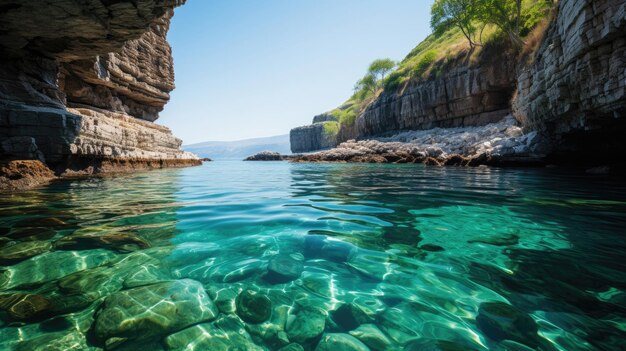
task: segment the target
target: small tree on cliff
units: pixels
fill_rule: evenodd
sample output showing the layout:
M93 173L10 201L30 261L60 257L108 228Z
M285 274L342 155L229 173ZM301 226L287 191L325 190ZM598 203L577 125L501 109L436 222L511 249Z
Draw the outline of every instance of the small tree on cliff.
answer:
M370 64L368 71L368 75L371 75L375 80L377 88L382 88L385 77L396 67L396 63L392 60L387 58L385 59L380 59L376 60Z
M470 44L470 48L473 48L479 44L474 39L477 30L476 25L476 21L478 17L478 13L482 0L435 0L431 10L431 26L434 32L440 34L453 27L459 28Z
M377 82L376 77L369 73L357 82L354 89L356 94L361 98L363 98L368 95L376 93L377 87Z
M510 41L516 45L520 45L523 44L520 34L522 11L522 0L477 0L477 4L476 19L484 23L489 23L495 25L508 35Z
M375 95L379 90L383 88L384 80L388 75L396 67L396 63L390 59L378 59L371 63L365 76L356 83L354 89L355 93L354 96L360 100L363 100L370 96Z

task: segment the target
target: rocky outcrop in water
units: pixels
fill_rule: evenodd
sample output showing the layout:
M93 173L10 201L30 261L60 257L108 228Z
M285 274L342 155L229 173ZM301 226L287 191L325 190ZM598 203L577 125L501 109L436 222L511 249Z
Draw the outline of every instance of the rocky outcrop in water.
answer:
M514 101L515 115L527 129L540 131L550 143L549 147L557 152L589 158L613 158L609 155L622 154L626 149L626 145L623 141L623 134L626 129L626 59L626 2L622 0L574 0L559 2L557 17L549 28L539 50L521 69L518 78L517 95Z
M314 117L312 125L303 126L290 130L290 137L291 151L295 153L312 151L330 148L337 145L337 133L339 129L339 125L336 117L330 114L326 113Z
M538 133L534 132L524 134L513 118L510 116L499 122L477 127L455 128L441 128L419 131L404 132L388 138L379 138L359 141L351 140L343 143L332 149L316 153L304 155L297 155L293 157L293 162L346 162L369 163L421 163L440 166L445 165L468 166L520 164L533 165L542 165L543 155L539 154L533 143Z
M248 157L243 160L246 161L279 161L283 160L283 156L279 153L277 152L267 151L263 151L261 152L256 154Z
M183 4L184 0L94 1L87 2L38 0L34 1L3 1L0 7L0 54L0 160L41 160L59 175L66 171L88 173L115 170L137 169L199 164L199 160L192 154L181 151L181 141L173 136L169 129L152 124L169 99L169 93L175 86L171 50L165 39L174 7Z

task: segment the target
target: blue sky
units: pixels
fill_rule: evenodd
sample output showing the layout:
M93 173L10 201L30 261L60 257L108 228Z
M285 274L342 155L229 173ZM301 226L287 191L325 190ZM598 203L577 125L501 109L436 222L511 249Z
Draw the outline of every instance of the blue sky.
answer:
M337 107L351 95L354 84L364 73L369 63L375 59L388 57L399 61L415 46L429 34L429 11L433 0L188 0L186 5L177 8L168 37L173 48L177 87L158 122L169 127L187 144L213 140L233 140L285 134L292 128L310 123L313 116Z

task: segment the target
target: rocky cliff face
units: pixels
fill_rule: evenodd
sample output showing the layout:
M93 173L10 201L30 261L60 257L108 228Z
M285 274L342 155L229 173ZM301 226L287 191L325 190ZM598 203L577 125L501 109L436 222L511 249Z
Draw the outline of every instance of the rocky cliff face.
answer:
M290 131L290 139L291 151L294 153L306 152L331 148L337 145L337 132L339 128L338 122L336 117L328 113L324 113L314 117L311 125L295 128Z
M169 100L169 92L174 89L174 75L171 48L166 39L172 11L168 11L163 17L159 18L152 23L148 32L142 34L140 38L128 41L119 53L111 53L84 60L79 60L64 64L61 69L61 88L66 94L68 106L79 106L86 105L128 114L134 117L150 121L158 119L158 114Z
M553 22L548 28L537 52L521 59L505 50L485 50L475 64L466 64L462 61L453 62L442 70L443 74L426 80L413 82L401 92L382 93L356 120L356 131L340 131L338 142L353 138L364 139L392 134L405 130L475 126L497 121L512 112L526 132L537 131L538 135L531 148L537 157L546 155L549 162L570 162L592 164L615 163L615 155L626 153L626 144L624 136L626 129L626 0L560 0ZM315 148L318 143L299 140L300 145Z
M568 0L560 2L556 18L551 25L537 54L521 68L517 83L518 92L514 104L515 115L527 129L541 132L547 148L564 158L568 154L577 158L609 156L623 153L626 149L623 135L626 130L626 48L626 2L622 0Z
M515 79L516 59L510 51L502 48L487 48L475 63L470 63L467 55L463 55L441 69L442 75L431 75L430 78L412 82L401 91L384 92L374 101L365 110L356 120L356 124L351 127L343 126L335 141L323 148L334 147L339 143L350 139L386 135L405 130L417 130L438 127L459 127L478 126L499 121L510 113L510 101L515 89ZM291 132L298 137L292 140L292 147L294 152L321 150L319 130L315 125L297 128Z
M423 80L410 83L403 91L383 93L356 120L358 137L366 137L387 134L404 130L417 130L438 127L463 127L483 125L500 120L510 112L510 100L514 91L515 77L510 73L515 71L516 62L514 55L495 53L498 49L492 48L484 51L476 63L467 63L467 57L463 56L443 68L441 76L436 76Z
M169 99L169 92L175 87L171 50L165 39L174 7L183 4L185 0L84 1L80 2L65 0L5 0L0 3L0 142L0 160L15 159L40 159L58 172L99 163L105 159L133 160L153 167L156 160L163 164L193 164L198 162L194 156L180 150L181 141L172 136L169 129L152 124Z

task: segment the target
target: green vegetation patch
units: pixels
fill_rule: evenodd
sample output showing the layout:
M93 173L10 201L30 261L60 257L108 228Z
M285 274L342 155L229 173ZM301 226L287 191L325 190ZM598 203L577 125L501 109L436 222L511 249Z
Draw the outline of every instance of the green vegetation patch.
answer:
M418 45L400 62L396 63L389 59L380 59L371 63L365 76L356 83L352 97L341 107L330 112L339 120L339 126L353 127L358 116L382 93L401 92L409 82L424 80L441 75L450 64L461 60L470 65L478 60L484 48L494 47L517 48L524 44L524 38L547 17L557 1L550 0L488 0L435 0L432 11L432 21L433 33ZM334 127L329 126L329 132L335 132Z
M338 135L340 127L340 125L338 122L330 121L325 121L327 122L322 122L323 128L323 133L325 137L334 137Z

